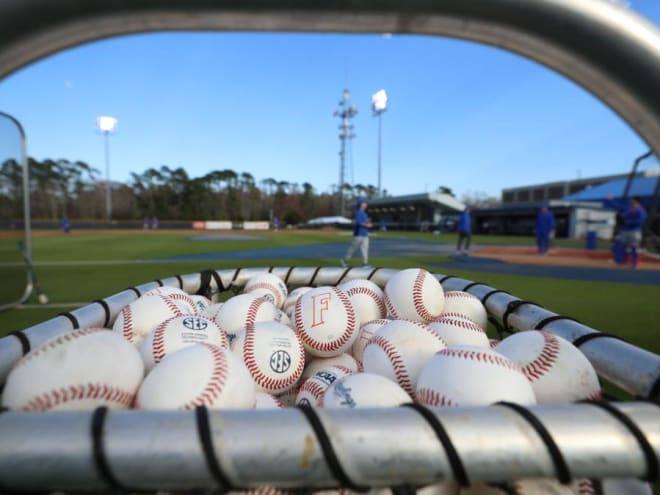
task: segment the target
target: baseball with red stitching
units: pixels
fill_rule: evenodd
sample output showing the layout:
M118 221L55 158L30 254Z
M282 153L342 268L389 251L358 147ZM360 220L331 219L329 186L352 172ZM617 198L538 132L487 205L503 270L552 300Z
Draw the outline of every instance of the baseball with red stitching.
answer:
M264 392L257 391L256 396L255 409L280 409L284 408L283 403L275 396L271 394Z
M169 409L190 410L202 405L214 409L250 409L254 407L256 396L256 388L251 376L244 363L228 349L210 344L195 344L170 354L154 367L144 380L138 391L135 402L135 407L141 409L155 409L162 410Z
M293 316L295 328L299 335L307 352L317 357L329 357L336 356L345 352L350 348L357 337L360 323L352 303L346 293L336 287L328 287L324 286L313 289L303 294L297 302Z
M145 365L145 371L149 371L169 354L190 345L201 343L207 343L227 348L229 347L228 340L225 334L214 321L200 316L188 315L171 318L163 322L150 332L140 345L139 350Z
M441 316L460 316L469 319L485 331L488 329L488 315L485 307L477 297L465 291L445 291L444 307Z
M344 353L337 356L326 358L312 357L307 363L304 371L302 377L303 380L312 376L319 371L334 366L338 366L349 370L353 373L359 372L359 366L356 360L352 356L347 353Z
M206 317L206 318L214 320L217 313L224 303L225 302L220 302L216 303L212 303L200 312L200 316Z
M509 401L524 405L536 405L536 398L532 387L519 366L509 359L492 349L473 346L452 346L437 352L424 366L419 376L415 393L415 401L428 406L485 406L500 401Z
M164 321L174 317L193 314L183 309L181 305L166 296L157 294L143 296L123 307L113 323L112 330L121 335L136 346L139 346L146 336L157 326Z
M444 311L442 316L436 320L428 323L428 326L434 330L441 336L448 346L461 345L470 345L491 348L486 332L479 326L471 320L458 316L445 316Z
M354 373L351 369L346 368L342 366L331 366L317 371L303 382L296 397L296 405L308 405L314 407L321 407L323 400L323 396L328 387L338 379Z
M356 279L341 284L337 287L346 292L354 306L358 319L362 322L385 318L387 312L384 301L384 294L381 288L371 281L363 279Z
M271 321L276 321L279 314L277 309L271 302L260 296L255 294L240 294L229 299L219 308L215 316L214 320L226 334L230 341L235 337L237 333L248 325L258 322Z
M278 310L278 316L277 316L275 321L276 321L285 325L293 329L293 324L289 317L283 310L279 309Z
M312 289L312 287L302 286L304 287L299 287L291 291L288 295L282 308L282 309L291 319L297 301L303 294Z
M232 344L232 351L244 362L256 385L257 390L274 394L280 394L294 387L302 375L305 363L304 351L302 343L294 331L282 323L274 322L258 322L247 326L238 333Z
M372 320L362 324L358 336L352 346L351 351L352 355L358 364L358 371L363 371L363 365L362 361L364 349L370 339L376 331L384 325L392 321L388 319L380 319Z
M559 482L555 480L538 478L539 479L532 479L516 480L512 481L506 489L482 483L474 483L469 488L461 489L461 495L525 495L573 495L581 492L574 492L571 488L572 485L563 485Z
M268 300L277 308L282 308L286 299L288 294L288 290L283 280L277 276L271 273L262 273L251 277L246 283L244 289L244 293L250 293L262 296Z
M438 352L447 347L447 345L440 335L429 326L423 323L407 320L393 320L377 330L367 343L363 353L363 368L365 372L381 375L397 383L413 398L415 389L419 374L426 363Z
M374 407L394 407L411 401L410 396L396 383L382 376L369 373L356 373L338 379L330 385L323 396L323 408L351 408Z
M163 286L152 289L146 292L143 296L152 295L161 295L175 301L177 305L181 306L182 311L187 314L199 314L199 307L191 295L188 294L183 290L179 288L168 286Z
M394 319L406 319L423 322L428 322L438 318L442 313L444 306L444 291L439 281L426 270L417 268L400 270L390 278L385 286L384 297L388 315Z
M547 331L530 330L516 333L502 340L494 349L519 365L533 387L539 404L565 403L586 399L596 399L601 397L601 389L596 371L589 361L580 350L568 341Z
M189 295L190 299L194 302L197 308L197 314L203 316L203 312L212 304L210 299L202 295L196 294Z
M8 375L2 396L2 405L10 409L29 411L63 410L91 410L100 406L118 409L130 407L144 375L144 367L137 349L118 334L104 328L84 328L67 333L49 340L26 355L15 364Z

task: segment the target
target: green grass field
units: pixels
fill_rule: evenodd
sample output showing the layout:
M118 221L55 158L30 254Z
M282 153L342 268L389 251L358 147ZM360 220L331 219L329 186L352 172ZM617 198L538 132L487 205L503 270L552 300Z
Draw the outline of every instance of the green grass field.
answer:
M338 266L335 258L277 260L266 259L236 262L232 260L160 262L153 259L176 255L267 248L331 242L349 242L347 232L257 233L255 240L229 240L194 242L189 238L200 233L182 232L144 232L120 233L109 231L105 233L77 233L71 236L53 235L33 238L33 258L37 275L51 302L60 304L73 303L70 307L31 307L0 313L0 335L44 321L58 314L94 300L112 295L128 287L179 274L193 273L205 269L221 269L242 266ZM594 328L618 335L643 348L660 354L660 342L654 330L660 311L660 286L579 281L462 271L450 274L477 281L508 291L518 297L534 301L555 312L573 317ZM391 268L422 267L437 273L431 265L445 259L441 256L404 256L395 257L376 257L371 259L372 265ZM440 243L456 241L453 235L387 233L379 235L429 240ZM0 261L16 261L17 241L13 239L0 239ZM474 243L501 243L534 244L531 238L476 237ZM37 303L34 294L30 302ZM22 282L24 274L17 278Z

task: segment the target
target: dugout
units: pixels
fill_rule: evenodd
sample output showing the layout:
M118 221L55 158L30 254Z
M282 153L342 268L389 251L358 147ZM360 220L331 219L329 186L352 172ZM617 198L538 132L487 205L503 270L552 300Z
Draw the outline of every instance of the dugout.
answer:
M435 230L448 231L454 230L459 213L464 209L466 205L451 195L442 193L424 193L371 199L368 202L368 213L376 228L384 226L388 229L396 230L421 231L431 231Z

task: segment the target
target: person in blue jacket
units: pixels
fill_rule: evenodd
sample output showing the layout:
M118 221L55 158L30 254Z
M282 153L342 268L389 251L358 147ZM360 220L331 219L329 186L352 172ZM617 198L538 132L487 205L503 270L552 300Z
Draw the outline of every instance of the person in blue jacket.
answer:
M547 206L543 206L537 215L535 225L535 230L538 252L539 254L546 255L548 252L550 245L550 240L554 233L555 229L555 221L554 214L549 210Z
M456 250L457 254L467 255L469 253L471 237L471 221L470 208L466 207L459 217L457 230L459 235ZM465 245L463 248L463 243L465 240Z
M351 244L350 244L345 256L340 259L341 266L346 267L348 262L356 250L360 248L363 264L364 267L368 266L368 259L369 241L368 232L372 225L366 213L367 203L364 198L359 198L356 205L356 211L353 234L354 236Z
M647 214L641 203L641 197L632 197L628 206L622 206L620 202L616 201L609 196L605 206L615 207L617 210L619 226L618 227L617 239L622 245L625 250L626 257L630 257L631 263L633 268L637 268L639 263L639 255L638 250L641 246L643 234L643 229L647 218Z

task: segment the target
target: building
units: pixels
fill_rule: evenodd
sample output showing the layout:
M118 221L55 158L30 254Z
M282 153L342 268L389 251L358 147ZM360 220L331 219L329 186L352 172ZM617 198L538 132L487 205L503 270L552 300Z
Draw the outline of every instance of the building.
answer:
M460 212L465 208L465 204L449 194L439 193L424 193L418 194L369 199L369 216L376 227L383 226L389 229L404 230L453 230Z

